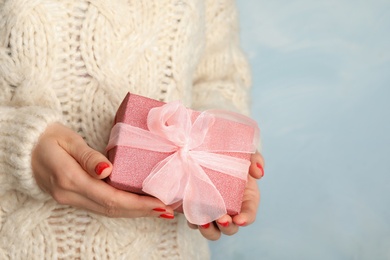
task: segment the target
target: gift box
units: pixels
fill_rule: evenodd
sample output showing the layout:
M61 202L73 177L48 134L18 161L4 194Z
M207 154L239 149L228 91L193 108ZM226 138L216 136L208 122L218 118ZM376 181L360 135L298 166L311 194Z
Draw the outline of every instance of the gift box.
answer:
M225 111L213 110L202 112L189 109L185 107L179 102L166 103L134 94L128 93L118 109L107 149L108 158L113 163L113 171L106 181L113 187L130 192L157 197L166 204L178 206L184 213L190 222L199 225L211 222L225 214L235 215L240 212L244 190L246 186L251 154L255 152L259 131L255 122L249 118L241 115Z

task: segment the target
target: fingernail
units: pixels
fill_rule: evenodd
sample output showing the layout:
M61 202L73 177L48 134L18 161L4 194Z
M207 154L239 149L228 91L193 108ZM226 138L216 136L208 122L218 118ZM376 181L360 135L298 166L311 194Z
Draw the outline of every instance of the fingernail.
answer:
M256 163L256 166L260 169L261 173L261 177L265 176L264 175L264 171L263 167L260 163Z
M221 223L222 222L218 222L218 225L225 227L228 227L230 223L228 222L230 221L228 221Z
M95 168L95 172L97 175L101 175L104 170L110 166L108 163L104 162L101 162L97 164Z
M218 224L224 227L228 227L230 223L228 221L226 222L221 223L219 221Z
M243 227L244 225L245 227L247 223L245 222L241 223L236 225Z
M202 228L206 229L210 227L210 223L206 223L208 224L200 225L201 229Z
M168 214L162 214L158 217L162 218L169 219L174 219L174 215Z
M155 208L152 210L159 212L164 212L167 210L163 208Z

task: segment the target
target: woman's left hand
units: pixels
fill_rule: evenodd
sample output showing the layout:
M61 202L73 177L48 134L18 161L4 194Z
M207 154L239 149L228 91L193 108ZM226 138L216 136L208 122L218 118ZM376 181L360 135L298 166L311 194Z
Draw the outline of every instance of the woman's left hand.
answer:
M198 229L204 237L210 240L218 240L222 234L228 235L232 235L238 232L239 228L245 226L252 224L255 220L260 200L260 192L256 180L262 178L264 174L264 160L262 156L259 152L257 152L251 156L251 164L249 170L248 180L246 188L244 192L241 213L237 215L233 216L226 215L211 223L200 226L188 223L189 227L193 229Z

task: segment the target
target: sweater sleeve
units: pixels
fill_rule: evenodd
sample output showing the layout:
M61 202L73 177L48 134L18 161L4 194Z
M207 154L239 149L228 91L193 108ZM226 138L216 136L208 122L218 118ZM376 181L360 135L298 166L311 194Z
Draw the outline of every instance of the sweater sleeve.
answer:
M46 199L48 195L41 191L37 185L33 176L31 165L31 155L33 148L39 137L44 131L48 125L54 122L61 121L61 114L53 105L52 95L42 87L45 83L33 77L26 77L27 73L21 73L6 48L0 48L0 196L5 193L11 190L17 190L29 196L39 199Z
M204 54L198 66L193 85L193 108L200 110L215 108L228 110L248 115L250 110L250 103L249 98L251 81L250 70L248 62L240 47L237 10L234 1L230 0L208 0L206 7L206 44Z

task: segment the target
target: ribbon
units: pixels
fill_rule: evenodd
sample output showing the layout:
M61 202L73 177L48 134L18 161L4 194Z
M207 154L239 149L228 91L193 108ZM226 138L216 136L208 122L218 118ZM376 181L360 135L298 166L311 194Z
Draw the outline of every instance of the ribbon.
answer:
M223 198L202 167L208 168L246 181L250 162L246 160L230 156L214 153L214 151L255 153L256 143L241 145L225 142L222 148L214 145L207 145L212 140L208 134L215 121L216 117L226 118L250 125L258 132L258 129L255 122L248 118L234 113L222 111L210 111L202 112L192 124L191 118L192 112L179 102L172 102L159 107L152 108L148 113L147 124L149 131L123 123L117 123L112 129L107 151L117 145L128 146L135 148L171 154L155 165L151 172L143 182L142 191L154 196L167 205L182 203L183 207L183 212L189 222L199 225L209 223L221 217L227 213ZM259 136L256 132L254 136Z

